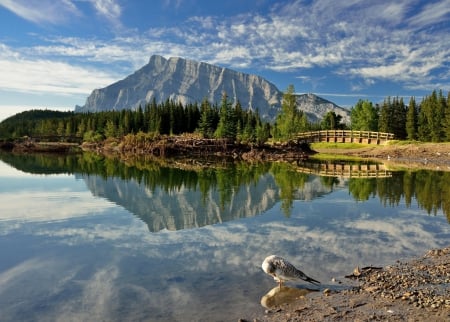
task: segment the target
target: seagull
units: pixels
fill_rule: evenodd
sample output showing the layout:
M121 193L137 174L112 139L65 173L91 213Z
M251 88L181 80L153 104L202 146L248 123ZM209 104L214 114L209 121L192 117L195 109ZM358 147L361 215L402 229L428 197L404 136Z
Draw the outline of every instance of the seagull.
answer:
M262 268L265 273L273 276L274 280L278 282L280 289L282 285L283 281L290 280L295 280L300 279L316 285L321 283L320 282L309 277L290 263L290 262L283 258L275 255L270 256L266 257L262 264Z

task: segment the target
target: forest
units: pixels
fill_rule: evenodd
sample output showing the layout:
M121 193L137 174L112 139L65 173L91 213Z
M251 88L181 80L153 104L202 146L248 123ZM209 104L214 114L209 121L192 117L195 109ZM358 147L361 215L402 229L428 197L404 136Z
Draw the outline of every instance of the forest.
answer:
M450 141L450 91L445 98L442 90L434 91L419 103L412 96L407 105L400 97L387 97L382 104L375 104L367 100L359 100L351 110L351 124L342 124L340 116L332 112L328 112L320 123L309 122L305 113L297 108L294 86L290 85L284 93L282 105L274 122L270 123L262 120L257 110L243 109L239 102L233 105L224 93L220 104L212 104L206 100L186 105L170 100L160 103L153 101L135 110L107 111L94 113L80 113L45 110L31 110L14 115L0 123L0 139L10 139L28 137L43 137L76 138L89 142L97 142L110 138L120 138L130 135L143 134L147 136L166 135L178 135L188 133L195 133L205 138L226 138L244 144L262 145L271 138L280 141L287 141L293 138L296 133L314 130L340 129L364 130L394 133L396 140L414 140L428 142L443 142Z
M394 97L395 98L387 97L381 105L375 105L371 102L366 100L360 100L351 110L351 129L356 130L365 130L394 133L396 139L403 140L415 140L427 142L443 142L450 141L450 91L445 98L441 89L439 92L435 90L418 104L413 96L410 99L408 105L405 104L402 98Z

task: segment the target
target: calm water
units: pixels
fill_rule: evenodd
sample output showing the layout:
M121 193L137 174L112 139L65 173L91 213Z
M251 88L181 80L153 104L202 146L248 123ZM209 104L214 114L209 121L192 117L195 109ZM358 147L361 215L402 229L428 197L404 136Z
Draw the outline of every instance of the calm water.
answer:
M297 167L278 163L254 165L239 164L217 168L182 167L187 170L140 161L125 164L91 155L65 157L35 156L15 156L0 153L0 308L2 321L235 321L252 313L264 313L260 300L277 285L261 271L260 264L265 257L273 253L287 257L307 274L322 281L325 287L343 287L331 280L352 272L355 266L382 265L423 254L426 250L450 245L450 172L388 172L388 176L369 179L319 176L298 171ZM302 290L306 284L289 284Z

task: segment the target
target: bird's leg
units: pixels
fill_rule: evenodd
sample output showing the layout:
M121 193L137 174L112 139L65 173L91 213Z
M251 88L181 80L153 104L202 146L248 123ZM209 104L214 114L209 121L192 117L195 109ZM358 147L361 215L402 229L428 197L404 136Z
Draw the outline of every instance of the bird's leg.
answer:
M281 290L282 286L282 281L280 278L279 283L279 290Z

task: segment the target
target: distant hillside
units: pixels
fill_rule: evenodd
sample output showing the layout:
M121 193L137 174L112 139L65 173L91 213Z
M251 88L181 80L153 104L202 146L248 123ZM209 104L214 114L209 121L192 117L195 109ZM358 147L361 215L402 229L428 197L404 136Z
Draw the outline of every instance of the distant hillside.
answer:
M166 59L161 56L154 55L150 58L149 63L124 79L101 89L96 89L89 95L84 106L76 106L75 112L94 112L112 110L135 109L153 100L160 103L170 99L183 104L200 102L206 99L212 103L219 103L223 92L226 92L230 100L234 103L238 101L244 109L258 110L262 118L269 121L274 120L281 105L283 93L274 84L259 76L238 72L230 69L196 61L179 58ZM349 111L336 105L313 94L298 95L299 108L308 114L310 121L315 122L321 119L329 111L333 111L342 116L343 122L350 123Z
M46 110L38 109L30 110L21 112L9 117L1 122L11 123L23 121L34 120L56 119L61 118L65 118L69 116L73 115L73 112L68 111Z
M39 110L35 110L23 111L7 118L0 122L0 138L16 137L21 136L25 133L34 128L37 122L45 120L52 120L52 122L55 120L68 118L74 114L74 112L65 111L45 110Z

